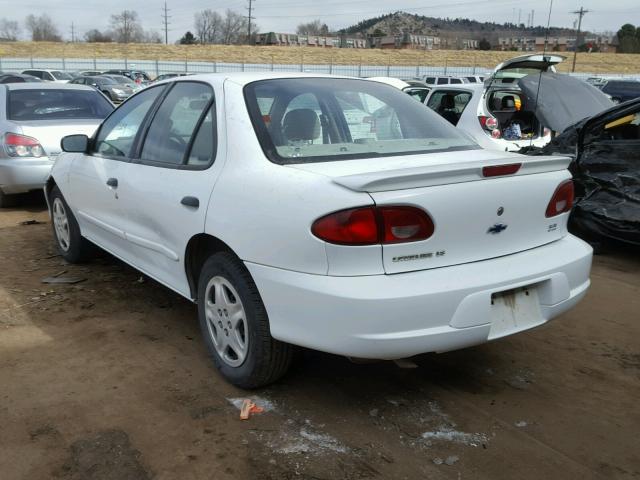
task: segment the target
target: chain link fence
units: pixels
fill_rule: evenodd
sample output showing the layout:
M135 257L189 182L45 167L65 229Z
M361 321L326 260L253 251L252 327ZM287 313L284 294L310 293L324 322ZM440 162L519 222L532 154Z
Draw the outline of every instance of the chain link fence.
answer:
M175 61L116 59L44 58L0 58L0 71L9 72L20 72L27 69L53 69L71 72L78 71L104 71L114 69L128 69L141 70L154 77L167 73L218 73L241 72L301 72L343 75L361 77L384 76L408 79L428 75L442 75L465 76L478 75L485 76L490 74L491 70L479 67L424 66L420 65L413 66L367 65L356 64L352 65L317 64L233 63L189 61ZM640 72L636 74L606 74L576 73L571 75L584 78L592 76L599 76L629 78L640 78Z

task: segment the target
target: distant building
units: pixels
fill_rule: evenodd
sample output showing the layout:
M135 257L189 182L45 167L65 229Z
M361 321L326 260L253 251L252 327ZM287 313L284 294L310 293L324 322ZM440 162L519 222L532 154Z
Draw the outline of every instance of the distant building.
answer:
M283 33L269 32L267 33L261 33L256 35L256 45L291 46L304 46L330 48L367 48L367 41L362 38L358 38L342 36L324 36L302 35Z
M369 43L372 48L391 49L405 49L428 50L441 49L441 40L438 36L420 35L405 33L404 34L381 36L373 36L369 38Z
M545 50L545 39L547 43L546 50L560 52L574 51L576 46L576 37L550 37L546 39L543 37L499 37L498 44L493 47L496 49L506 51L513 50L526 52L541 51ZM617 36L589 36L584 38L581 42L603 52L615 53L617 49Z

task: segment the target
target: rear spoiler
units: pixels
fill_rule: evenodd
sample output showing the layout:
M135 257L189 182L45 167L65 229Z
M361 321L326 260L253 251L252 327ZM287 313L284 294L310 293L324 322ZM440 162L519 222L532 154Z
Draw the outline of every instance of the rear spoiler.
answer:
M485 160L481 161L461 162L456 164L432 165L349 175L333 177L332 182L354 191L367 192L376 192L432 186L486 180L501 176L517 176L564 170L568 167L572 159L565 156L541 156L537 157L523 157L520 166L515 173L501 175L492 174L488 175L487 171L494 167L518 165L517 158L499 159L492 161Z

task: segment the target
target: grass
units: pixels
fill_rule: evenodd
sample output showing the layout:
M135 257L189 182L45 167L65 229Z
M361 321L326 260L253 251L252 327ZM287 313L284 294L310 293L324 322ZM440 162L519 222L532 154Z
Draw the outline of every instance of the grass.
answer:
M492 68L503 60L522 54L521 52L444 50L427 51L413 50L346 49L303 47L282 47L207 45L120 44L55 43L47 42L0 42L0 57L69 58L88 58L154 60L225 62L233 63L318 64L414 66L475 66L485 68ZM578 53L576 71L595 73L640 73L640 55L626 54ZM570 58L558 70L569 71L572 62ZM571 57L573 53L562 54Z

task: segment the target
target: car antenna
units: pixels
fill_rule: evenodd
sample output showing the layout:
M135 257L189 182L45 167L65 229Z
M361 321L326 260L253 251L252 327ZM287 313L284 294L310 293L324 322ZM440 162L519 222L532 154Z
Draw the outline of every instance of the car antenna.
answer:
M552 10L553 4L553 0L550 0L550 4L549 8L547 24L545 35L543 51L542 55L544 60L547 50L550 27L550 21ZM540 91L540 87L542 78L543 70L541 69L539 74L539 78L538 83L534 105L534 115L537 121L537 114L538 100ZM533 134L530 139L530 143L529 148L532 149L533 139ZM577 41L576 43L576 49L577 47Z

